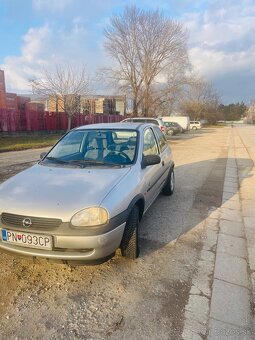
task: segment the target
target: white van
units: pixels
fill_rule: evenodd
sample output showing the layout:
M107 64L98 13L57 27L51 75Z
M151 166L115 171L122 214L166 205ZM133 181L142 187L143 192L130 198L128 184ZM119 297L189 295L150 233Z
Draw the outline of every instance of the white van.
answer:
M175 122L179 124L183 129L184 131L188 131L190 128L190 118L186 116L163 116L162 118L163 122Z
M190 129L194 130L201 129L201 125L200 121L190 121Z

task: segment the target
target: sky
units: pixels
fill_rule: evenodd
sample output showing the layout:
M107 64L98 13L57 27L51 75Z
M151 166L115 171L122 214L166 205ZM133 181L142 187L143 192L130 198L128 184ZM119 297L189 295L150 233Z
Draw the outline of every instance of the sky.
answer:
M57 63L68 62L77 65L85 65L91 75L101 67L108 66L111 62L104 49L104 29L113 14L121 14L127 5L135 5L140 8L147 9L161 9L168 18L182 22L189 34L189 40L188 44L190 60L196 73L204 77L213 84L223 103L227 104L233 102L244 101L248 104L255 99L255 0L138 0L134 1L124 0L0 0L0 66L5 72L7 91L28 94L31 90L29 80L39 77L41 72L45 68L51 68Z

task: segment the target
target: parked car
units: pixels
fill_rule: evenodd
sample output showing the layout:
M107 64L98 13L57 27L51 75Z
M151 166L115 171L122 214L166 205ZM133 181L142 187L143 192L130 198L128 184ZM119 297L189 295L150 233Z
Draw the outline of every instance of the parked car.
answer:
M190 121L189 117L185 116L163 116L162 119L164 123L167 122L175 122L179 124L183 128L183 132L189 131L190 127Z
M200 121L190 121L190 129L194 130L201 129L201 125Z
M39 162L35 165L16 175L0 185L0 249L14 254L58 260L68 261L101 262L113 256L116 249L120 247L123 256L134 259L139 255L138 237L140 221L153 202L161 192L165 195L172 195L174 191L174 163L172 153L164 135L155 124L128 124L114 123L84 126L71 130L58 141L48 153L43 153Z
M172 130L173 132L173 134L183 133L183 128L180 126L181 125L175 122L164 122L165 128L166 126L166 132L167 130L166 135L168 131L168 130Z
M162 119L161 118L157 118L141 117L131 117L133 118L128 118L121 121L123 124L123 122L126 123L149 123L154 124L158 126L159 126L160 130L164 133L166 132L165 127L165 126Z

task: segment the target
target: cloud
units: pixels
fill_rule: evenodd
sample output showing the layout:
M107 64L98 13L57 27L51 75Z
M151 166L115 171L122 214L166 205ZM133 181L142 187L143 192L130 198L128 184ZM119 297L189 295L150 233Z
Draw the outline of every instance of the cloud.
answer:
M199 12L187 13L183 15L182 19L190 32L190 55L191 61L197 71L211 80L222 91L222 99L227 102L235 100L250 100L251 91L247 89L255 84L255 70L254 66L255 54L255 41L254 37L255 27L255 7L253 1L245 0L241 2L231 1L211 1L207 9L203 12ZM239 85L238 88L234 82L234 78ZM251 74L254 77L252 82ZM226 80L231 78L231 82ZM226 85L225 91L224 84Z
M80 18L76 17L66 26L56 28L49 24L44 25L36 28L30 28L26 34L22 37L23 43L20 56L9 56L4 59L4 63L0 65L1 68L5 70L7 89L13 91L20 93L31 92L31 87L28 81L39 77L43 69L53 69L56 64L67 63L78 65L86 65L91 74L100 63L100 58L96 62L95 54L95 50L100 48L100 43L92 39L89 32Z
M248 101L254 92L255 72L255 41L254 37L255 27L255 7L254 0L243 0L239 2L232 0L221 0L199 1L184 0L177 3L172 0L165 0L149 1L141 0L137 5L146 8L163 8L166 13L170 15L174 12L190 32L189 49L191 62L199 73L213 82L221 94L223 101L230 102L244 99ZM6 71L7 87L9 91L27 92L30 88L28 80L37 77L43 67L52 68L56 63L67 62L78 64L86 64L91 74L99 67L110 63L103 49L103 30L112 13L121 12L126 4L133 4L128 0L110 0L104 1L88 0L84 1L72 0L33 0L33 15L41 18L37 25L33 23L22 39L22 47L18 56L7 56L0 67Z
M45 63L44 57L42 53L44 49L44 44L50 34L50 30L48 25L38 28L31 28L23 38L23 46L21 52L21 56L18 57L14 56L9 56L5 58L4 64L1 65L1 68L5 70L6 82L7 86L7 90L11 91L26 92L31 90L29 83L29 79L30 80L38 76L38 70L42 68Z

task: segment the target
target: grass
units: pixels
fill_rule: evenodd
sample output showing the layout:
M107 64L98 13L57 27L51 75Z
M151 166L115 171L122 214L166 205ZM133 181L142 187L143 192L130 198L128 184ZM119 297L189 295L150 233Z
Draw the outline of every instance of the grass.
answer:
M30 149L47 147L48 146L52 146L61 136L61 134L50 134L48 135L33 136L29 136L5 137L0 137L0 152L16 151Z

